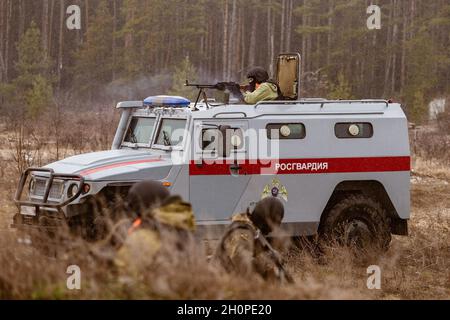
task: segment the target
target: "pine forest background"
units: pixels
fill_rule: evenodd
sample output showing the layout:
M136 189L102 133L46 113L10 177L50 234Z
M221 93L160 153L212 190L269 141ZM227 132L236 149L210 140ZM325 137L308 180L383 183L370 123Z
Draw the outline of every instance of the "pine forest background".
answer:
M264 66L273 75L275 58L279 52L300 52L302 56L302 96L307 97L324 97L338 99L359 98L392 98L402 103L411 120L421 122L426 118L428 102L437 97L448 97L450 89L450 1L443 0L188 0L0 0L0 112L22 112L23 117L35 117L62 101L70 101L72 106L88 106L94 103L110 104L125 99L137 100L153 94L175 94L193 95L182 86L186 79L208 83L220 81L242 81L251 66ZM382 16L380 30L369 30L365 24L369 16L366 11L370 4L380 5ZM78 5L81 9L81 30L69 30L65 24L70 15L65 12L69 5Z

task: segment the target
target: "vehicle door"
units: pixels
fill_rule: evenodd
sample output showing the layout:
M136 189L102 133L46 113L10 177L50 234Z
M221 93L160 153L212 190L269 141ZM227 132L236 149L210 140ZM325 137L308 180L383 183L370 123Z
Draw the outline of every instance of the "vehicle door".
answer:
M219 120L212 121L204 120L197 120L194 124L193 149L193 159L190 164L190 200L196 213L197 221L227 221L232 215L249 182L250 177L245 171L245 163L248 158L248 142L245 138L245 133L248 128L248 122L243 120L235 120L231 121Z

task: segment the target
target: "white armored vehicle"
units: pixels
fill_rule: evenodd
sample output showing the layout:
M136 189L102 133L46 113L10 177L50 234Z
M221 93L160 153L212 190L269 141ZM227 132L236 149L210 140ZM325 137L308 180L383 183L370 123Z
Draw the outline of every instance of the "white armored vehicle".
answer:
M112 205L119 195L124 196L133 184L142 180L157 180L169 189L192 203L200 233L208 229L208 234L217 237L233 213L242 212L264 197L277 197L285 204L284 228L292 235L332 235L340 229L346 240L371 240L387 247L392 234L407 235L407 222L410 217L410 155L407 120L400 105L381 100L331 101L320 99L298 99L299 55L282 55L279 59L278 81L285 96L290 96L291 100L263 102L253 105L213 102L206 98L194 104L183 98L162 96L148 98L144 101L122 102L117 105L122 114L111 150L74 156L38 169L30 168L22 176L15 198L19 211L14 218L14 226L21 228L33 227L52 228L63 222L76 230L80 225L88 231L87 236L95 238L95 231L103 220L94 213L92 200L101 198ZM292 76L280 76L290 68Z

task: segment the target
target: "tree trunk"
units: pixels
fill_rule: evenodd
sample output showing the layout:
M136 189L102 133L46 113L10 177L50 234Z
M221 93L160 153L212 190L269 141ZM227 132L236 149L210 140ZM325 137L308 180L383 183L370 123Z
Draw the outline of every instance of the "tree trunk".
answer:
M274 71L274 28L275 18L274 20L275 15L273 12L272 4L272 0L269 0L268 9L268 38L269 58L269 74L272 75Z
M378 79L376 79L376 67L378 59L375 48L376 48L377 38L377 33L373 32L372 42L371 49L371 83L375 83L374 84L378 82ZM370 86L370 95L374 97L376 90L376 86Z
M309 34L307 36L307 55L306 53L307 58L306 65L306 69L307 71L312 70L311 66L313 61L312 60L312 36L313 35ZM307 19L307 24L308 26L312 26L312 18L313 17L309 16L305 19Z
M222 46L223 66L222 79L226 81L227 79L228 81L228 73L227 75L228 67L228 25L229 15L228 4L228 0L224 0L224 15L223 36L223 48Z
M53 30L54 18L55 0L50 0L50 15L49 30L48 43L48 47L49 55L52 56L53 37Z
M220 68L220 62L221 56L220 58L221 49L220 45L215 40L214 42L214 47L213 45L214 51L214 64L212 69L212 73L216 79L220 77L220 73L222 73L222 75L221 79L223 79L223 69ZM221 24L221 20L219 19L218 18L215 24L216 26L215 30L217 31L217 39L219 36L219 30L221 30L222 29L218 26L222 26Z
M4 52L4 31L6 28L4 24L5 24L4 14L5 12L5 8L4 6L5 2L4 0L0 0L0 83L2 83L4 78L5 67L4 56L3 58Z
M257 31L257 26L258 12L255 8L253 11L252 17L251 30L250 35L250 39L248 59L248 63L249 67L251 67L255 66L256 47Z
M390 11L388 23L387 38L386 44L387 48L387 53L384 76L384 85L383 94L385 97L388 93L389 83L389 77L391 68L392 56L392 37L393 31L392 33L393 27L392 21L393 19L393 0L391 0L390 3Z
M271 40L270 34L271 32L271 20L272 22L271 15L271 10L272 0L268 0L267 11L267 32L266 30L267 37L267 49L270 56ZM269 58L270 60L270 57ZM270 62L269 63L270 65Z
M282 0L281 3L281 16L280 37L280 50L283 51L285 50L285 37L286 29L285 31L286 25L285 26L286 22L285 20L286 14L286 0Z
M409 39L412 39L414 36L415 31L414 29L415 23L416 5L416 0L411 0L410 7L410 30Z
M247 43L246 30L245 17L244 12L241 11L241 24L240 28L241 38L240 46L241 50L241 57L239 67L239 80L243 78L244 78L246 69L245 66L245 62L247 51L246 53Z
M328 26L327 39L327 51L326 56L327 66L329 66L331 62L331 50L332 44L333 24L333 18L334 4L334 0L329 0L328 3L329 6L328 11L328 17L327 22Z
M288 13L287 24L286 44L286 50L289 52L291 52L291 46L292 32L293 18L294 4L294 0L288 0L288 10L287 15Z
M231 29L229 41L228 60L228 66L227 79L231 80L230 79L235 76L235 63L233 63L237 58L236 53L237 43L237 0L233 0L232 6L231 23Z
M301 64L302 62L302 68L303 72L306 72L306 59L309 58L306 54L306 36L304 32L301 37L302 37L302 59ZM302 15L302 27L305 28L307 24L306 19L306 15L304 12ZM306 4L306 0L303 1L303 6L307 5Z
M24 34L25 30L25 25L26 9L26 5L24 1L25 0L20 0L19 5L19 39Z
M407 31L408 25L407 27L408 22L407 15L407 8L402 8L403 16L402 38L402 45L401 62L400 83L400 92L404 93L403 92L404 86L405 86L406 60L406 49Z
M214 24L212 20L208 20L208 21L206 33L207 35L207 45L206 60L207 78L210 78L212 74L212 62L214 54L213 51L212 44L213 28Z
M48 29L49 17L48 13L49 9L49 1L47 0L41 0L43 1L42 6L42 30L41 32L42 48L45 56L48 56Z
M64 0L60 0L60 13L59 30L58 51L58 64L57 68L58 82L58 90L62 89L61 88L62 79L63 63L63 50L64 32L65 10L65 2Z
M9 60L10 44L10 40L12 13L12 4L14 0L6 0L6 26L5 47L5 53L4 58L5 68L4 75L5 81L9 81Z
M89 0L85 0L85 11L86 27L85 34L87 35L89 28Z
M117 22L117 4L116 0L112 0L113 2L113 26L112 45L112 59L113 63L112 70L112 80L114 81L116 78L116 54L117 50L116 46L116 42Z
M396 67L396 63L397 57L396 50L397 36L398 32L397 15L398 10L397 9L397 0L394 0L393 3L394 6L393 11L393 16L394 24L393 29L392 42L393 46L396 45L393 49L392 56L392 64L391 83L391 94L395 94Z

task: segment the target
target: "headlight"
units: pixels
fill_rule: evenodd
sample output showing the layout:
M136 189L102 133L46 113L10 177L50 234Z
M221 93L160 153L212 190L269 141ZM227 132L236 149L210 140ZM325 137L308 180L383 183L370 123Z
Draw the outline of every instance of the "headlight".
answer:
M72 184L68 187L67 194L68 198L71 198L77 194L79 189L78 184L72 183L74 184Z

